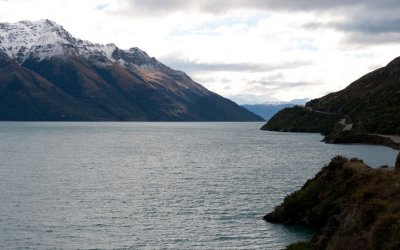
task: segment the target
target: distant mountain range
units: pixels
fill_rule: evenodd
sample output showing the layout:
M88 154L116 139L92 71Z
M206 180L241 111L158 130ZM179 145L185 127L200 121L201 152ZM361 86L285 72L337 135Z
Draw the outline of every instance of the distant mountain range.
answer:
M82 120L99 121L260 121L262 118L246 110L235 103L212 92L195 82L183 72L172 69L161 63L138 48L123 50L112 44L102 45L75 38L61 26L50 20L24 21L16 23L0 23L0 120L56 120L77 121Z
M277 113L283 109L286 108L295 106L295 104L287 103L289 104L256 104L248 105L250 104L241 105L241 106L254 113L262 117L263 119L268 120L272 117Z
M268 120L281 110L285 108L292 107L298 105L305 105L306 102L310 100L311 99L305 98L307 99L295 99L288 102L266 102L262 104L247 104L241 105L241 106L254 113L260 116L266 120Z
M400 139L400 104L400 56L392 61L386 66L369 73L352 83L344 89L310 101L303 108L299 107L288 108L284 109L271 118L268 123L261 129L277 131L320 132L325 134L325 141L329 142L342 143L348 142L355 143L364 143L383 144L397 148L399 147Z

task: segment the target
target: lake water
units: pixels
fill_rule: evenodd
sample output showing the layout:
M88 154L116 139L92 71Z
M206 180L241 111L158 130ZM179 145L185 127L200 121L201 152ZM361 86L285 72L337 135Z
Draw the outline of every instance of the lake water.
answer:
M0 248L74 248L191 249L241 248L252 249L279 249L290 243L309 238L312 233L304 229L271 224L263 221L262 217L280 203L285 196L301 187L306 180L314 176L333 156L341 154L363 158L367 163L377 166L384 164L393 165L397 151L385 147L353 145L329 145L320 142L321 136L317 134L283 133L260 131L261 123L29 123L2 122L0 128Z

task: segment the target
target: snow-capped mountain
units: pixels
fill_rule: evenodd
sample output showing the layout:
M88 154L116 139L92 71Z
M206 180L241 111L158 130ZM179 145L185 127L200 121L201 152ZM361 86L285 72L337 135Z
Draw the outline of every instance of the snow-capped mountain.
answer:
M41 20L37 21L22 21L15 23L0 23L0 120L260 120L261 118L240 107L236 104L208 90L194 81L183 72L171 69L138 48L123 50L111 43L104 45L75 38L61 26L50 20Z
M74 55L84 56L87 58L96 57L100 57L104 59L104 61L115 61L112 57L112 53L116 48L114 44L104 45L96 44L86 41L74 38L61 26L49 20L33 21L21 21L17 23L4 23L0 24L0 48L9 56L21 64L29 58L35 58L39 60L47 59L55 56Z
M101 63L109 64L114 63L118 63L122 65L133 63L137 65L152 64L159 64L157 61L151 58L143 51L138 48L132 48L128 50L121 50L115 44L111 43L104 45L75 38L61 26L50 20L49 19L36 21L22 21L15 23L0 23L0 49L4 51L8 56L21 64L26 60L30 58L34 58L40 61L46 59L59 56L60 57L68 55L82 56L88 59Z

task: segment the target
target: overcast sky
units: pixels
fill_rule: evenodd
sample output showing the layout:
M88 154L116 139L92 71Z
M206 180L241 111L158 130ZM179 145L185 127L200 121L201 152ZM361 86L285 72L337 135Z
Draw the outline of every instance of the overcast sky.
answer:
M50 19L63 26L73 35L79 38L100 43L114 43L121 48L139 47L169 66L186 72L195 80L214 92L242 103L252 103L276 100L288 100L298 98L316 98L333 91L340 90L367 72L385 65L400 54L400 0L219 0L50 0L0 0L0 22L13 22L24 20Z

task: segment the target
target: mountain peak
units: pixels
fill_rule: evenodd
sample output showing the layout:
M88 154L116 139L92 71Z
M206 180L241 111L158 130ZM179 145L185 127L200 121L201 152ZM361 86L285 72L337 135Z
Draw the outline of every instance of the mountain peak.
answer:
M19 23L28 26L34 26L39 27L37 26L45 27L49 27L60 28L62 29L63 27L55 22L51 20L47 19L38 19L40 20L33 21L27 20L23 20L16 23Z
M82 40L74 37L60 25L55 22L48 19L43 19L36 21L22 21L15 23L0 23L0 50L4 51L7 55L21 65L28 60L33 60L40 61L56 57L65 57L72 56L83 57L97 64L111 64L116 63L126 67L133 65L136 67L147 67L168 70L170 69L159 62L154 58L150 57L147 53L137 47L133 47L127 50L120 49L113 43L109 43L105 45Z
M72 43L74 39L63 27L52 21L47 19L43 19L36 21L22 21L15 23L0 23L0 49L4 51L7 55L21 64L30 57L34 57L40 60L53 56L64 55L64 45Z

